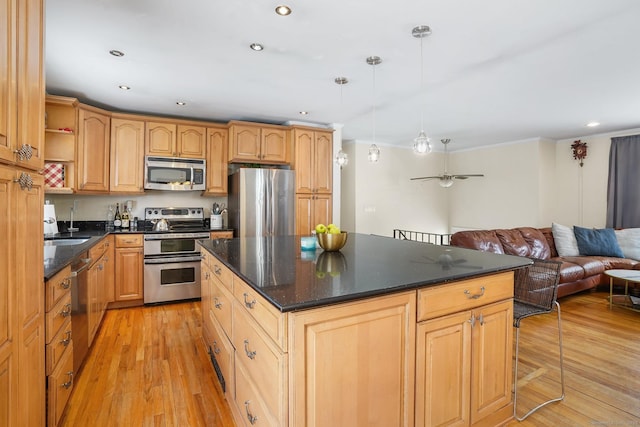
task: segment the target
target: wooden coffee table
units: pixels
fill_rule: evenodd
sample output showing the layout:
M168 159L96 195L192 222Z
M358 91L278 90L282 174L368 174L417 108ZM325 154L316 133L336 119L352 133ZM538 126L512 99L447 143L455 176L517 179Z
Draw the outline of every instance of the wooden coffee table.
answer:
M614 305L640 312L640 304L634 302L628 292L629 283L640 283L640 270L613 269L605 271L605 273L610 279L610 287L609 304L610 308ZM613 287L614 279L620 279L625 281L625 287L624 294L613 294Z

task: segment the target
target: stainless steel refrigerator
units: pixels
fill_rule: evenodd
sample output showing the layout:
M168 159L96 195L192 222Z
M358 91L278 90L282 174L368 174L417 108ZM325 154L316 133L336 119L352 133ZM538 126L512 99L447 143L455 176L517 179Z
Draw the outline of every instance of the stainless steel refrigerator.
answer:
M235 230L235 235L239 237L291 235L295 235L295 172L291 170L258 168L240 168L229 176L228 197L228 210L229 226Z

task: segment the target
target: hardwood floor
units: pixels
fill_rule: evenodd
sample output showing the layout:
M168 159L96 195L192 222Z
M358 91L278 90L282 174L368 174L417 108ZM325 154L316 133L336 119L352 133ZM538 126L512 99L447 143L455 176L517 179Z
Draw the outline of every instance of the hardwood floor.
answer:
M222 395L201 339L201 317L198 301L151 307L119 309L108 311L85 366L78 377L62 426L234 426L227 404ZM617 308L609 309L605 291L571 296L561 299L564 339L566 396L564 401L552 404L536 412L523 422L511 421L507 426L640 426L640 313ZM526 407L534 406L532 399L540 401L558 394L560 389L555 314L524 319L521 330L519 409L522 414Z

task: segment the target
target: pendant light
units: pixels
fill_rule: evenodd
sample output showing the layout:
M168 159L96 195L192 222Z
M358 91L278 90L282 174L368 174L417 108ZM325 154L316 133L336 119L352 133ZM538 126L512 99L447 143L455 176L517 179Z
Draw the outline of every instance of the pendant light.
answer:
M380 155L380 150L375 143L375 130L376 95L376 86L375 71L376 65L379 65L382 61L380 57L376 56L371 56L366 59L367 64L371 65L373 69L373 94L372 117L372 143L369 148L368 154L368 158L369 162L374 163L378 162Z
M348 156L341 148L338 152L335 158L335 162L341 169L348 164ZM337 77L333 80L336 84L340 85L340 104L341 110L343 103L343 86L348 83L348 79L345 77Z
M424 104L421 99L421 129L418 136L414 140L413 149L414 153L423 155L424 154L429 154L432 150L429 137L426 134L424 130ZM413 37L420 39L420 73L421 77L420 84L420 97L422 97L424 84L424 71L423 48L423 39L431 34L430 26L422 25L413 28L412 33Z

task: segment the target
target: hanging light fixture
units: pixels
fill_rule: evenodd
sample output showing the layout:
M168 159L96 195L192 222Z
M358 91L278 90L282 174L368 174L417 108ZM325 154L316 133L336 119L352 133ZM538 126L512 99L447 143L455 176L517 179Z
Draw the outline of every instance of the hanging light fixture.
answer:
M382 61L380 57L376 56L371 56L366 59L367 64L372 65L373 69L373 90L372 123L372 143L369 148L368 154L368 158L369 162L374 163L378 162L380 155L380 150L375 143L375 130L376 95L376 88L375 69L376 65L379 65Z
M341 148L337 154L335 158L335 162L341 169L348 164L348 156ZM348 83L348 79L345 77L337 77L333 80L336 84L340 85L340 105L342 109L343 93L343 86Z
M421 100L421 129L418 136L414 139L413 150L416 154L429 154L432 150L429 137L426 134L424 130L424 104ZM413 28L412 33L413 37L420 39L420 73L421 77L420 84L420 95L422 96L424 84L424 71L423 48L423 39L431 34L430 26L422 25Z

